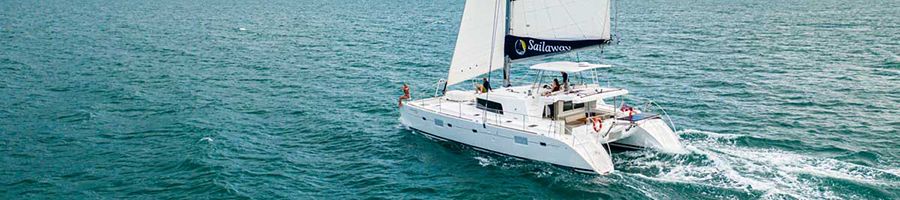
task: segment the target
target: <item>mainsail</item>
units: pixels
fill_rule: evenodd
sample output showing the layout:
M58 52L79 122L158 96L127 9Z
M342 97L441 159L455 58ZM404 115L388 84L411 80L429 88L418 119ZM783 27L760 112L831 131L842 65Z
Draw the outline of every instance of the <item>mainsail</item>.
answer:
M505 37L506 49L505 53L512 60L516 60L530 57L563 53L582 48L595 46L606 43L610 38L610 25L609 6L610 0L518 0L511 2L510 7L509 35Z
M506 60L513 61L542 56L546 56L569 52L578 49L597 46L607 43L610 39L610 18L609 14L610 0L467 0L446 85L452 85L487 73L493 70L503 69Z

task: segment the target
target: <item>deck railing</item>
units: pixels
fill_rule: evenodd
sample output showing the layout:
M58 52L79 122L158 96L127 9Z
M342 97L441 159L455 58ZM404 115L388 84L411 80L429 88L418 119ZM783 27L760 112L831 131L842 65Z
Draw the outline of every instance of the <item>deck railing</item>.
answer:
M445 99L438 97L436 101L430 102L439 104L435 107L427 106L428 101L422 101L423 105L423 109L431 110L445 115L458 117L458 118L479 120L483 123L504 127L516 129L535 134L544 134L548 136L553 136L557 138L564 134L571 136L571 145L584 145L584 143L589 142L596 144L601 144L600 138L584 138L584 134L592 134L589 129L587 133L580 133L585 131L583 130L577 134L574 130L565 126L565 123L557 120L551 120L541 117L527 115L523 113L513 112L504 110L500 115L501 110L481 107L474 113L463 113L462 105L468 103L477 103L473 101L451 102L457 104L456 110L444 108L445 103ZM663 110L664 115L668 118L668 114ZM652 104L662 109L659 105L652 103ZM607 136L597 136L601 138ZM670 124L672 120L668 120ZM518 124L512 122L519 122Z
M467 118L480 120L484 123L510 128L519 129L536 134L542 134L558 136L561 132L560 128L563 127L558 121L550 120L540 117L532 116L522 113L486 108L478 108L480 112L468 114L463 113L462 105L466 103L475 103L474 101L454 102L453 103L457 104L457 110L448 110L444 109L444 98L437 98L437 110L427 106L427 102L422 101L423 107L425 109L431 110L446 115L455 116L459 118ZM546 128L537 128L537 126L546 126ZM515 124L512 122L519 122L520 124ZM468 117L463 117L464 114Z
M631 96L628 97L639 101L643 101L644 103L642 107L641 105L638 109L644 112L648 112L662 114L661 118L669 124L674 131L678 130L674 122L665 109L660 105L654 101L649 99Z
M443 86L445 85L446 81L445 79L439 79L434 85L434 90L433 97L439 97L443 90Z

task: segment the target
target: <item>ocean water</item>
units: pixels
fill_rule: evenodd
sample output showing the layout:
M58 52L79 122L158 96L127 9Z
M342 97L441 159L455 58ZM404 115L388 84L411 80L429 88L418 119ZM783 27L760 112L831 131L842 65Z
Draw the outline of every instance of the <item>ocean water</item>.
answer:
M610 47L547 60L577 60L610 63L610 83L666 106L689 153L677 155L646 150L617 152L612 156L618 171L606 176L586 175L543 164L478 152L458 145L432 141L399 126L395 103L401 83L410 83L415 99L432 95L434 82L446 76L464 0L432 1L396 0L374 1L169 1L18 1L0 0L0 199L353 199L357 198L550 199L899 199L900 191L900 1L822 1L646 0L617 2L616 43ZM525 66L535 61L514 65L514 82L529 82Z

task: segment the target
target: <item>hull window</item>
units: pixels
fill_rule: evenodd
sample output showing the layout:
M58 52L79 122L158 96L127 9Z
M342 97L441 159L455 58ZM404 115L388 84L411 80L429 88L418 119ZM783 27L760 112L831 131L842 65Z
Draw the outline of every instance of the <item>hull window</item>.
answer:
M514 139L516 143L526 145L528 144L527 138L525 137L515 136Z
M436 126L440 126L442 127L444 123L443 121L439 119L435 119L434 122L434 123Z

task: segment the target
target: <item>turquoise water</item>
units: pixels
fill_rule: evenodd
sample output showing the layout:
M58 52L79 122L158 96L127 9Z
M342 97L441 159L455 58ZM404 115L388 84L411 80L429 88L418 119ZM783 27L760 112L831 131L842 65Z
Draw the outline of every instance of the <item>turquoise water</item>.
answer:
M605 49L603 62L613 64L611 83L664 105L673 118L690 153L676 156L647 150L620 152L612 157L619 171L607 176L586 175L543 164L482 153L456 145L431 141L399 126L395 102L402 81L411 84L414 98L428 96L435 81L446 76L464 1L275 1L271 2L217 1L0 1L0 199L187 199L382 198L730 199L900 199L900 17L899 1L712 1L619 1L618 44ZM599 49L557 58L599 61ZM512 71L518 83L528 82L523 62Z

